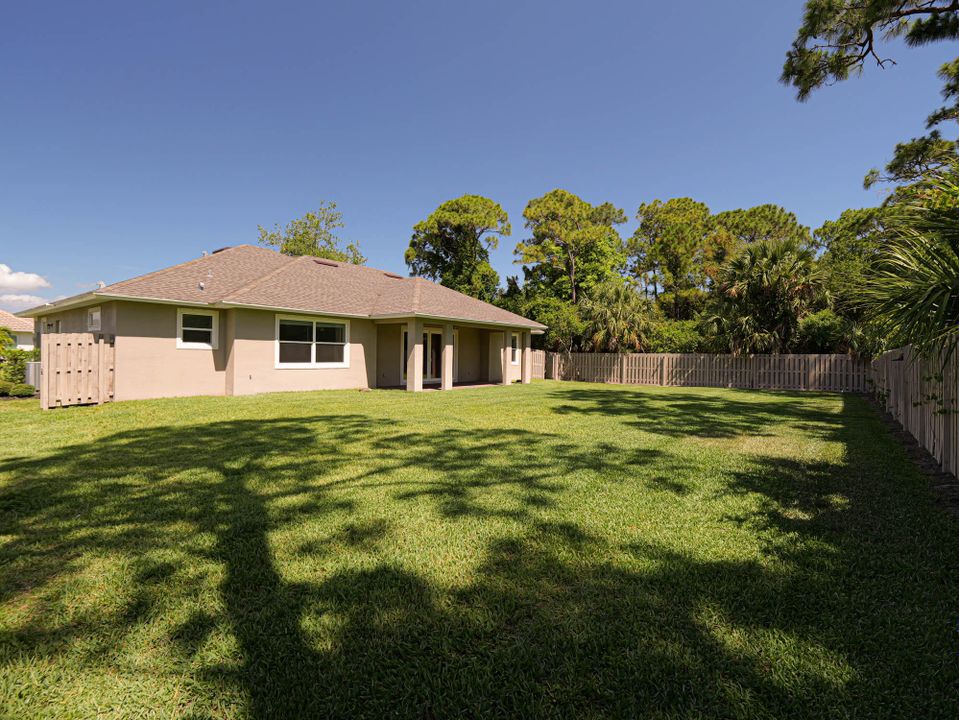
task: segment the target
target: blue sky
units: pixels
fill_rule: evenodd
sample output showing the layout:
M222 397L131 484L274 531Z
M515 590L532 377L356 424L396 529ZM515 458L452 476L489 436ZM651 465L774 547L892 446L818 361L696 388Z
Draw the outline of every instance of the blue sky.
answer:
M320 199L335 200L345 215L344 239L359 241L372 266L404 272L403 254L412 226L443 201L469 192L487 195L505 206L514 230L493 256L501 275L516 274L511 249L524 235L521 213L528 199L561 186L592 202L613 201L632 217L641 201L691 195L716 211L770 202L783 205L813 228L847 208L876 204L882 197L861 187L863 173L887 159L894 143L923 132L923 119L939 100L938 66L957 52L947 45L919 49L889 48L899 65L821 91L803 105L777 81L784 54L800 21L802 0L688 0L684 3L610 2L450 2L231 2L18 3L4 8L0 34L0 307L23 308L12 296L60 297L195 257L203 251L256 240L256 226L283 223L316 207Z

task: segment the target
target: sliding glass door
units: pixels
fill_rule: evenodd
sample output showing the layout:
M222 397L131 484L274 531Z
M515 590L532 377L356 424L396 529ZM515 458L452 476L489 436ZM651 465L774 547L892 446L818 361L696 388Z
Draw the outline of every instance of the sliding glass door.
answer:
M438 330L428 330L423 333L422 341L423 347L424 383L439 383L441 379L442 367L442 351L443 341L442 332ZM407 376L408 356L408 334L405 329L403 333L402 356L402 377L405 382Z

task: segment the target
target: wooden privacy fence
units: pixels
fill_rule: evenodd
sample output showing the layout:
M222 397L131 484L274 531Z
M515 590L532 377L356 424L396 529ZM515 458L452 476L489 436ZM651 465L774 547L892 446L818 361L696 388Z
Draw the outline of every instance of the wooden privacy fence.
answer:
M545 376L552 379L644 385L828 391L839 392L866 392L869 372L868 362L845 355L828 354L799 354L737 356L708 354L657 354L547 353Z
M872 362L872 375L877 398L909 434L936 459L945 473L959 474L959 423L956 417L956 394L959 364L955 355L945 368L940 360L920 357L908 346L884 354Z
M46 333L41 335L41 369L39 385L42 409L83 404L100 404L114 400L115 337L96 333Z
M532 379L545 379L546 359L546 352L542 350L532 350Z

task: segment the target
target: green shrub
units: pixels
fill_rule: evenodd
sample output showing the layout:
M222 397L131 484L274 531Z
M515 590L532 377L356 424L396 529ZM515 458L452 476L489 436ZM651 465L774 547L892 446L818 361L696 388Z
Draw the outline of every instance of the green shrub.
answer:
M13 383L4 380L0 380L0 396L8 396L13 386Z
M695 320L664 320L652 323L647 338L647 345L643 350L653 353L686 353L699 352L703 350L703 339Z
M2 352L2 358L0 358L0 380L4 380L14 384L23 383L25 379L26 367L26 363L39 360L39 349L25 350L11 348L5 348Z
M33 385L19 383L12 386L9 393L11 397L31 397L35 395L36 391Z
M846 352L849 348L849 323L829 309L825 309L802 318L799 323L796 342L798 352L807 353L839 353Z

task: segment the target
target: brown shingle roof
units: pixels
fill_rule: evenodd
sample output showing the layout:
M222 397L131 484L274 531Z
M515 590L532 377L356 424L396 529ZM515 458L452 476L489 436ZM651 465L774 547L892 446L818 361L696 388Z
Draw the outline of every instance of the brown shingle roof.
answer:
M372 268L309 257L290 257L262 247L241 245L97 290L94 295L214 305L225 304L377 318L414 315L540 329L545 326L479 300L420 278L404 278Z
M4 310L0 309L0 327L7 328L14 332L34 332L34 320L25 318L18 317Z

